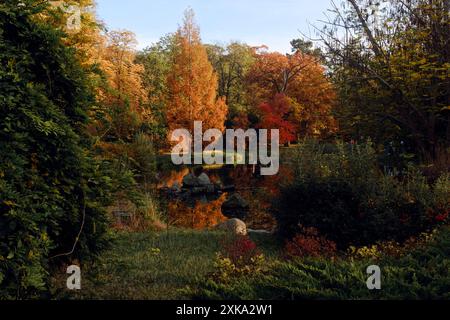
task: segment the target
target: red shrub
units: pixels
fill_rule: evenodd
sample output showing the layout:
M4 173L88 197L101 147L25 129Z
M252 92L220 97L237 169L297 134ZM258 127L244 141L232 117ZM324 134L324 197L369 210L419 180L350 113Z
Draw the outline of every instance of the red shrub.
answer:
M261 254L255 243L247 236L240 235L225 239L222 244L224 257L229 258L235 266L242 265L246 265L251 264L251 259Z
M288 257L298 257L313 256L311 257L325 256L330 257L335 255L336 249L336 244L332 241L329 240L324 237L319 235L317 230L313 228L307 228L303 229L302 233L297 235L290 241L286 242L286 249Z

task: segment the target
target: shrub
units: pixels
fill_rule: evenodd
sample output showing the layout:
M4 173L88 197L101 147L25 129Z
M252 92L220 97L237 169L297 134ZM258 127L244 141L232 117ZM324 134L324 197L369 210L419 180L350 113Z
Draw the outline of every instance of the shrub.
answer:
M260 254L252 256L249 260L244 263L242 259L239 259L235 262L219 253L216 255L216 259L214 263L215 271L209 274L209 278L213 281L216 281L222 283L229 283L233 281L237 278L248 276L253 276L257 275L261 273L265 262L265 258L264 255Z
M221 251L217 253L214 263L215 270L208 274L207 278L213 283L232 283L235 279L250 276L254 276L262 273L265 262L265 258L256 245L248 236L236 235L228 236L222 240L221 247ZM187 293L191 292L189 288Z
M302 229L302 233L297 235L290 241L286 242L286 250L288 257L317 257L321 256L326 257L331 257L335 255L336 251L336 244L333 242L328 240L324 237L319 235L316 229L312 228L308 228L306 229Z
M318 144L308 142L301 147L293 168L294 180L282 186L279 195L275 200L272 208L278 224L279 234L283 239L291 239L302 230L300 226L316 228L321 235L336 243L339 249L345 249L349 246L363 246L389 240L401 242L416 234L431 229L437 222L447 220L450 194L448 175L444 175L431 187L422 175L416 170L412 168L396 177L385 174L378 168L376 154L370 142L362 145L349 145L337 144L335 152L326 152Z
M251 264L254 258L261 254L255 243L247 236L239 235L228 237L222 241L222 253L224 257L230 259L231 263L237 266L245 266Z
M226 282L212 278L202 279L198 284L197 288L191 289L190 294L193 298L201 299L258 300L262 299L268 300L340 299L346 300L365 299L449 299L450 271L450 227L444 227L435 235L435 239L423 247L407 252L401 257L391 257L387 256L374 260L370 258L343 260L337 259L311 258L297 259L286 261L277 261L263 265L260 272L256 275L248 274L233 278L228 278ZM368 290L366 284L367 279L366 268L374 263L380 266L382 274L382 290Z
M106 245L107 217L101 208L109 201L110 178L104 174L106 164L98 161L90 154L91 142L85 131L88 110L94 103L94 96L89 79L77 61L73 50L65 46L62 41L63 34L36 20L35 14L42 12L43 6L30 1L6 0L0 4L0 207L0 298L19 298L39 296L47 287L49 266L66 259L84 259L94 255Z
M141 132L135 135L133 142L129 146L130 159L132 160L132 167L138 174L137 178L146 184L153 182L155 182L156 166L156 159L155 152L151 138L147 135Z

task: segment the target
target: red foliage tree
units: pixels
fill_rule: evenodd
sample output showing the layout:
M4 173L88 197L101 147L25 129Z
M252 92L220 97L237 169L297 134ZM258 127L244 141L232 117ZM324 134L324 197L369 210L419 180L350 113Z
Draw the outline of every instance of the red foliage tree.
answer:
M287 97L283 94L276 94L272 101L267 103L267 102L261 104L259 107L262 116L258 127L262 129L279 129L280 135L280 143L285 144L296 140L296 126L288 120L292 112L292 101Z

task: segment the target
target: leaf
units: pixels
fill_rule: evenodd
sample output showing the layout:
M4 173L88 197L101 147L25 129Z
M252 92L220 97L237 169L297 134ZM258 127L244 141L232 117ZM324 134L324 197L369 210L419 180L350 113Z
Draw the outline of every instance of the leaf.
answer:
M15 206L16 204L15 202L8 200L6 200L3 202L6 206L11 207Z

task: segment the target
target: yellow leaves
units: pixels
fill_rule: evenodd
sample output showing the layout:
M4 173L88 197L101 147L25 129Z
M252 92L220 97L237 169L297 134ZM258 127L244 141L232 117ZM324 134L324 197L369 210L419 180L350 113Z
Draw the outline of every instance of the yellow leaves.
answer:
M232 262L230 258L224 257L221 253L216 253L216 258L214 264L216 270L212 276L221 282L228 282L231 278L236 277L248 275L253 275L261 273L266 262L266 258L262 253L252 258L249 264L238 266Z
M151 248L150 252L151 252L152 255L156 256L160 255L161 251L159 248Z
M5 200L4 202L3 200L3 204L4 204L9 207L13 207L17 205L15 202L9 200Z

